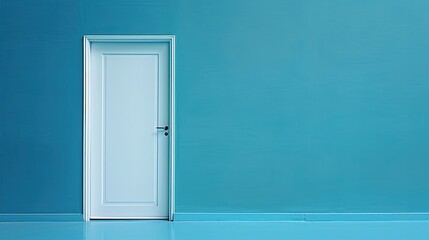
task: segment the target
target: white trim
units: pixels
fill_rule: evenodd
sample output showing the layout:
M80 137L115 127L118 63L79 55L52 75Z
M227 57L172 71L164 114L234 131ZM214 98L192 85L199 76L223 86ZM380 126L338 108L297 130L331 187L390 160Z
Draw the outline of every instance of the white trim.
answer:
M174 220L175 202L175 126L175 68L175 37L171 35L170 42L170 117L171 133L170 142L169 147L170 145L169 154L170 152L169 160L170 158L169 165L170 163L169 170L169 178L170 182L169 187L169 220L172 221Z
M89 72L90 42L86 37L83 38L84 50L84 75L83 88L84 92L83 101L83 162L84 160L83 167L83 215L84 221L90 221L90 207L89 190L90 192L89 185L89 174L90 170L89 157L89 153L88 149L90 149L89 142L90 144L89 137L90 139L89 132L86 127L90 126L89 121L86 114L90 111L89 108L89 85L88 83L90 74Z
M174 179L175 167L175 88L175 35L85 35L83 38L83 63L84 61L83 70L83 142L83 214L85 222L90 220L90 181L89 177L90 169L89 151L90 147L89 142L90 137L88 129L90 120L87 114L90 112L88 100L90 91L88 82L90 79L90 65L90 53L91 43L96 42L168 42L170 46L170 124L169 161L169 214L168 218L171 222L174 218L174 201L175 183ZM149 219L147 218L132 218L135 219ZM116 219L114 218L102 218L105 219ZM162 220L167 218L158 218Z
M169 218L167 217L127 217L126 220L169 220ZM120 220L125 218L119 217L93 217L90 219L101 220L116 220L114 219Z

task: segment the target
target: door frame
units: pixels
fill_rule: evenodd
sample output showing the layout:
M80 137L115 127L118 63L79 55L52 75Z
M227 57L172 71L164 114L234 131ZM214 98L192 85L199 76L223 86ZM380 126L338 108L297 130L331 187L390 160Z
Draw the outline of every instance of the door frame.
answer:
M90 154L91 148L89 139L90 139L89 123L91 120L90 115L89 96L90 98L89 83L91 81L90 68L90 57L91 43L101 42L108 43L116 43L120 42L125 43L169 43L169 60L170 66L169 87L169 104L170 102L169 117L170 126L169 133L169 158L168 156L169 166L168 180L169 186L169 213L168 220L173 221L174 219L175 174L175 35L84 35L83 38L83 215L84 221L90 221L90 189Z

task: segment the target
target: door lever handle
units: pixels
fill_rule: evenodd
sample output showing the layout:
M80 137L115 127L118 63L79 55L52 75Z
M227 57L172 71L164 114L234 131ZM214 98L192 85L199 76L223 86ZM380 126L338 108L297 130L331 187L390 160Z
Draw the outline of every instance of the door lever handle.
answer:
M170 128L167 126L157 126L156 129L164 130L168 130Z

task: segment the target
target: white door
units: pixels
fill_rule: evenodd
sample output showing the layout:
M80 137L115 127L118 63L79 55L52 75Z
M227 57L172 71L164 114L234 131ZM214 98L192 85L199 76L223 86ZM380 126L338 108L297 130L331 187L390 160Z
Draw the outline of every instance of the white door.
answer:
M89 53L89 73L87 105L88 130L89 154L89 193L90 197L89 214L90 219L168 219L169 203L169 173L169 110L170 48L168 42L92 42Z

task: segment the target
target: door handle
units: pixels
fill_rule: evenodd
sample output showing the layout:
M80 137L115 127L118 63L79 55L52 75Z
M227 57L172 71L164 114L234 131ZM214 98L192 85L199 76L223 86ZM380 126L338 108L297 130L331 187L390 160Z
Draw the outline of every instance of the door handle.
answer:
M168 126L157 126L156 129L161 130L165 130L166 132L163 134L166 136L168 136L168 132L167 131L169 128Z
M162 130L166 130L165 131L169 129L169 127L167 126L157 126L156 129Z

